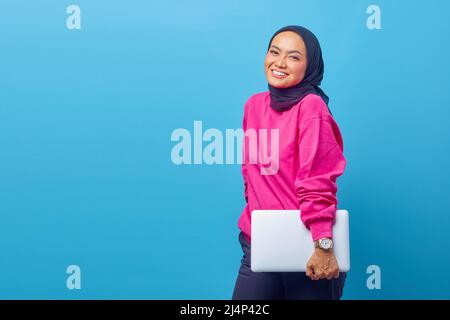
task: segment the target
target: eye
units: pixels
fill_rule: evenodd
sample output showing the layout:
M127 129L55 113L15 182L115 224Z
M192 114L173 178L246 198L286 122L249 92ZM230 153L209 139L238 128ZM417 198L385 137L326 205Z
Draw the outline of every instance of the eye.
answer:
M270 53L275 55L279 53L275 50L271 49L270 52Z
M300 58L296 56L291 56L290 58L297 61L301 59Z

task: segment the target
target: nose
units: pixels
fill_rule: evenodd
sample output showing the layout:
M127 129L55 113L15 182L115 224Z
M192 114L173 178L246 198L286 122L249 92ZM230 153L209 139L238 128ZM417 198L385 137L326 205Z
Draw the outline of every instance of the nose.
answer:
M275 65L276 67L281 68L286 68L286 64L284 58L285 57L280 56L279 59L276 60Z

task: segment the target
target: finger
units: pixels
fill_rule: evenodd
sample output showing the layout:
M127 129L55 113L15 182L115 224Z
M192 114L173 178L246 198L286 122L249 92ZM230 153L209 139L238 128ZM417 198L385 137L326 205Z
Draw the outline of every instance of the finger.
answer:
M308 264L307 266L306 275L312 279L314 276L314 269L312 265Z
M334 274L330 272L331 273L329 273L325 275L327 280L329 280L333 279L334 275Z
M336 279L339 278L340 273L339 270L340 269L338 269L335 276Z
M317 274L315 269L314 266L311 266L310 278L313 280L316 280L317 278Z
M325 278L325 276L324 272L320 271L318 271L314 274L316 275L316 280L319 280Z
M309 276L312 274L312 269L311 265L307 265L306 268L306 275Z

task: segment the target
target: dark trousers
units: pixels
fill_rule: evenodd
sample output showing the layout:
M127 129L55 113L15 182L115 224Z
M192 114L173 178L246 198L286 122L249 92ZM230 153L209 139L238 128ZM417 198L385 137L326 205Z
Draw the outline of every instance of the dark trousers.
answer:
M305 272L253 272L250 267L251 255L250 245L242 232L240 232L239 239L244 255L241 260L241 264L232 297L232 300L327 300L339 300L341 298L346 277L346 273L340 272L339 278L330 280L327 279L313 280L308 277Z

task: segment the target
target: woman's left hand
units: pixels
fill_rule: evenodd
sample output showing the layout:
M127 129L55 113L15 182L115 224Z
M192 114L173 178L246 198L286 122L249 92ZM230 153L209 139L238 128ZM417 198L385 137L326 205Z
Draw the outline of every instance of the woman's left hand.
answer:
M307 264L306 275L313 280L326 279L330 280L334 277L335 278L339 278L339 269L338 265L337 260L332 249L328 251L324 250L320 248L315 248L315 252L311 257Z

